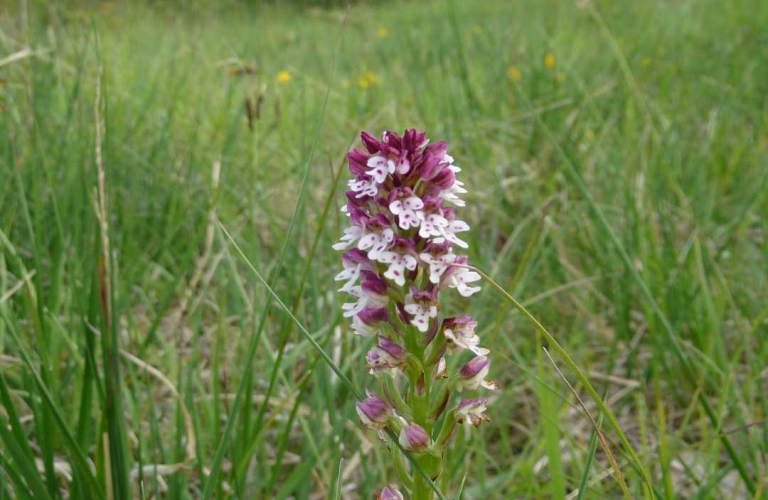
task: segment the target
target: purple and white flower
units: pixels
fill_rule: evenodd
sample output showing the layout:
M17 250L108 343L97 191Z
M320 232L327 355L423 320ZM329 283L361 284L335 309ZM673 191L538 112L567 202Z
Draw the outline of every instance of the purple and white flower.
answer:
M339 291L353 297L341 306L356 335L376 339L376 344L366 354L367 367L374 376L386 373L394 378L382 380L383 399L370 392L356 407L362 424L385 437L385 431L399 433L399 443L406 450L416 453L433 452L436 458L451 439L454 426L446 427L434 442L426 429L447 410L455 392L481 388L494 389L495 384L486 380L490 369L489 350L480 346L480 339L476 333L477 322L467 315L441 318L439 294L453 288L462 296L469 297L481 289L474 284L482 277L468 266L468 257L456 249L469 247L460 235L471 228L457 217L457 209L465 206L466 187L456 176L461 170L448 153L445 141L430 143L424 133L409 129L401 136L389 131L384 132L380 140L364 131L361 135L363 148L348 152L350 178L343 211L349 224L335 249L342 250L342 270L334 278L341 284ZM464 398L451 410L457 423L476 427L489 418L485 416L487 398ZM427 398L428 413L417 407L411 408L414 394L422 394L429 383L440 397ZM456 371L445 358L463 350L471 351L476 356ZM379 500L403 500L403 494L390 484L377 494Z
M372 157L367 162L367 166L371 169L366 173L370 176L379 184L383 184L387 176L395 173L396 165L392 159L387 158L386 155L379 154Z
M456 383L456 387L460 392L465 389L474 390L481 386L490 390L495 390L497 386L495 382L490 382L485 380L489 372L490 366L490 360L484 356L478 356L466 363L461 369Z
M400 345L383 336L378 336L379 341L378 345L370 349L366 356L366 360L371 374L385 371L394 376L397 370L405 365L406 361L407 351Z
M478 356L484 356L490 352L489 350L479 347L480 338L474 332L478 322L472 320L471 316L465 315L457 318L448 318L443 321L442 330L449 351L466 349L471 351Z
M439 283L441 288L456 288L463 297L468 297L479 291L480 287L469 286L468 283L473 283L481 279L480 274L465 267L467 262L466 256L459 256L452 262L442 274Z
M413 317L410 321L420 332L427 332L429 328L431 319L437 317L438 308L436 299L433 292L420 291L413 287L405 299L404 311Z
M387 306L389 299L387 292L387 283L375 273L368 271L360 271L364 278L362 285L350 287L349 294L357 297L358 301L341 304L344 311L344 317L351 317L356 315L368 307L382 308Z
M373 307L366 307L353 316L352 329L358 335L365 337L373 337L379 335L382 331L381 324L388 320L388 312L386 307L377 308Z
M422 213L420 209L424 208L424 203L421 198L413 194L412 188L406 187L401 189L394 189L390 192L388 208L392 214L398 216L398 224L401 229L405 230L419 226Z
M458 256L450 251L450 244L438 244L430 243L418 257L429 266L429 281L434 284L439 284L443 274L447 270L449 266L455 262Z
M461 401L456 409L455 418L457 423L461 424L465 423L470 426L479 427L482 422L491 420L485 414L488 398L475 398L473 399L466 399Z
M368 397L362 401L356 404L356 409L362 424L369 429L374 430L381 430L386 427L387 421L390 415L390 409L385 401L370 391L366 391Z
M379 256L379 262L390 265L383 276L393 281L400 286L404 286L406 269L412 271L416 269L418 262L417 258L415 257L414 244L411 239L397 237L388 251L383 252Z
M390 227L388 219L381 213L375 217L368 220L365 224L364 232L357 245L358 249L367 251L368 257L372 260L377 260L382 253L387 250L394 238L394 230Z

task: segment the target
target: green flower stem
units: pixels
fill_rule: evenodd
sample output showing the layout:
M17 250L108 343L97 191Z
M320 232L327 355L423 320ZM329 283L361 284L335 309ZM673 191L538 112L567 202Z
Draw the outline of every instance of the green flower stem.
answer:
M411 500L434 500L434 492L421 474L414 473ZM432 479L438 476L442 466L440 457L430 454L426 454L417 458L417 462L421 467Z
M423 384L423 390L419 391L415 385L411 389L413 416L416 423L425 429L431 437L434 425L434 421L431 417L432 410L431 406L432 370L428 369L427 349L420 341L422 337L421 333L412 329L412 338L417 339L412 351L418 360L419 367L412 378L417 384L420 379ZM414 471L412 483L412 500L434 500L434 493L432 489L427 483L422 475ZM417 459L418 463L429 476L434 480L438 475L442 465L440 455L425 454Z
M398 448L393 446L392 449L392 453L394 468L401 483L409 489L413 489L413 481L404 464L402 452ZM423 478L416 471L415 476L420 476L423 482Z
M416 474L413 479L413 485L411 499L414 500L433 500L434 497L431 489L420 475Z

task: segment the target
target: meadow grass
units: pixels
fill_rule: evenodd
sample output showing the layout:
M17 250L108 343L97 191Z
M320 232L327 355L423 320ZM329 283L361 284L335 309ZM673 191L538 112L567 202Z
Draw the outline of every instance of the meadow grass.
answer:
M493 279L471 304L456 299L452 306L472 310L501 388L488 411L493 421L469 438L461 433L437 486L451 499L463 482L463 498L767 498L768 442L768 216L768 40L764 25L768 4L754 1L532 2L438 0L352 6L349 11L268 6L103 3L93 6L28 1L0 7L0 498L368 498L392 477L386 448L358 425L353 402L370 381L362 362L369 343L347 331L333 277L342 265L331 245L341 236L346 153L360 132L417 127L448 141L465 180L471 262Z

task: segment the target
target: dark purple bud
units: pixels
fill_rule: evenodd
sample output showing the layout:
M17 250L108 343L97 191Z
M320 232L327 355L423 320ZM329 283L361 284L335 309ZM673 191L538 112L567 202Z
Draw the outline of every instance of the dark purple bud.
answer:
M342 254L343 261L356 264L360 264L364 270L373 271L375 267L368 257L366 252L358 249L357 248L353 248Z
M441 162L441 158L430 154L425 153L414 169L414 174L423 180L430 181L438 171L438 167Z
M398 344L394 342L388 338L383 336L379 336L379 343L378 347L394 358L400 360L404 360L406 355L406 350Z
M361 286L364 292L380 295L387 295L387 282L374 272L370 271L362 271L363 279Z
M424 154L429 154L434 156L441 161L447 151L447 145L445 141L439 141L430 144L424 149Z
M412 153L416 153L423 143L426 137L426 133L419 132L415 129L410 129L405 131L403 139L404 147L408 152Z
M397 134L388 130L384 132L383 139L382 150L386 150L386 147L392 148L398 151L402 150L402 138Z
M371 307L367 307L357 314L357 317L362 321L368 325L374 325L380 322L387 321L388 319L388 311L386 307L378 308Z
M367 166L367 162L370 157L371 156L358 149L357 148L347 154L349 162L349 171L358 178L368 173L369 168Z
M451 169L447 168L443 168L430 182L435 186L441 190L445 190L449 188L454 185L456 179L455 174Z
M372 154L378 153L380 150L380 143L374 136L364 131L361 134L361 138L364 145L367 150Z

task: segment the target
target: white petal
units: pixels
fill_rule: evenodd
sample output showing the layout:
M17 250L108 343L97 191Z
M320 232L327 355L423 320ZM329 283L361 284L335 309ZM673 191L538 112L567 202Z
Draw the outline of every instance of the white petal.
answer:
M367 163L366 163L369 168L386 167L387 163L387 159L379 155L375 155L368 159Z
M354 267L350 267L345 269L336 275L334 279L336 281L347 280L353 278L358 278L360 271L361 267L360 263Z
M355 334L365 337L372 337L380 333L380 328L377 324L372 326L367 324L358 317L360 316L354 316L352 325L352 329Z
M375 233L369 233L361 238L358 244L358 249L365 250L370 247L377 243L380 239L379 235Z
M467 297L468 297L481 290L481 287L470 287L462 283L459 283L456 288L462 296Z
M378 261L382 263L390 263L394 262L398 259L399 255L395 252L388 251L384 252L381 252L379 255Z
M428 318L423 315L418 315L410 322L421 332L425 332L428 330L429 322Z
M404 306L404 310L408 313L412 315L414 315L418 314L421 309L421 307L417 304L411 303L413 304L407 304Z
M411 167L409 162L407 158L403 158L398 161L396 168L397 173L402 174L407 174L410 170Z
M402 258L403 265L408 269L410 270L414 270L417 266L418 263L416 258L411 255L404 255Z
M404 202L404 206L409 209L416 210L420 209L424 207L424 203L420 198L416 196L408 197Z
M377 167L368 171L368 175L372 176L376 182L380 184L384 182L387 176L387 170L383 167Z
M476 346L469 346L468 348L474 353L478 356L484 356L490 353L490 350Z
M403 210L403 203L399 200L394 200L389 206L390 212L395 215L396 215L400 214Z
M447 227L451 231L455 233L460 232L469 231L470 227L466 222L459 220L454 220L449 223Z
M388 269L384 274L385 277L393 280L398 286L403 286L405 282L404 270L403 266L396 262L395 262L390 265Z

